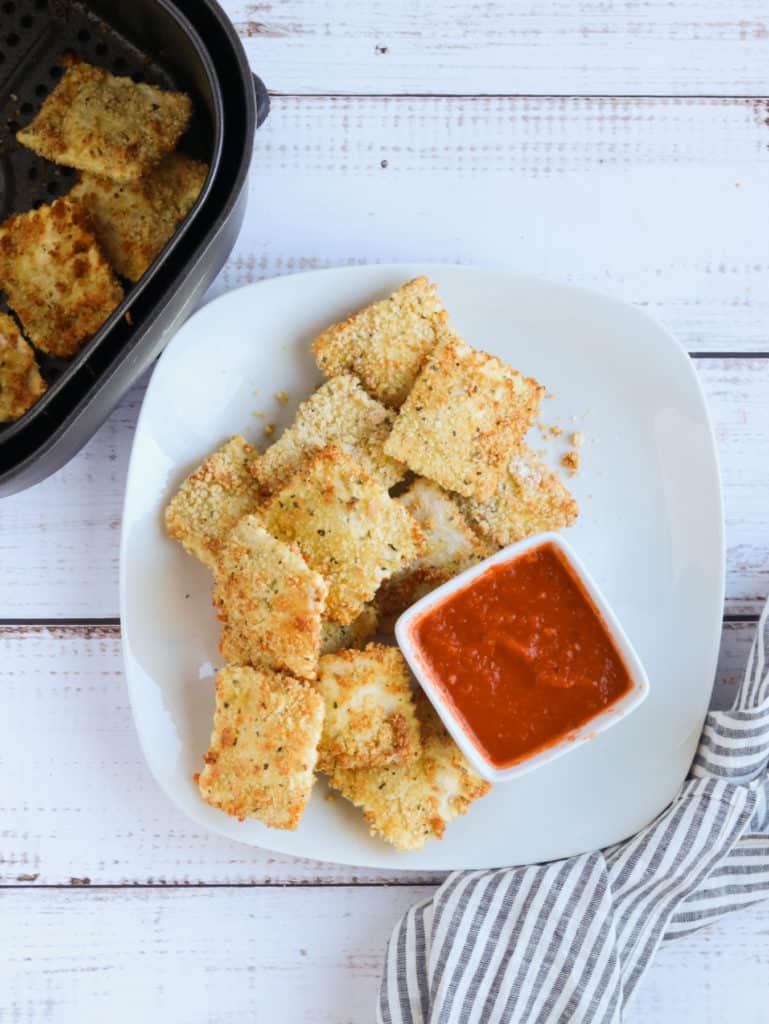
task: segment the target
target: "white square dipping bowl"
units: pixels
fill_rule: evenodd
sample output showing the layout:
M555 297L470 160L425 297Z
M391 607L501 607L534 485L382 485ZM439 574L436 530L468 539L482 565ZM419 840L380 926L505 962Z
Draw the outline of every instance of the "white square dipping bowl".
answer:
M512 780L579 747L626 717L643 702L650 690L647 676L638 656L604 596L582 562L560 535L548 531L509 546L450 580L422 598L404 612L396 622L395 631L398 644L412 671L452 737L479 775L492 783ZM528 551L549 544L557 549L591 600L623 661L630 677L631 685L627 693L614 703L553 743L504 768L491 763L476 744L441 687L424 661L414 640L414 627L422 616L495 566L512 562Z

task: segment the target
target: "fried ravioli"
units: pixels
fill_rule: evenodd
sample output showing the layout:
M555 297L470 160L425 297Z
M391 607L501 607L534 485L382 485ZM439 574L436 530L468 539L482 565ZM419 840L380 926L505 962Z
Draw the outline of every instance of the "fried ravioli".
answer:
M337 768L362 769L409 763L417 758L421 750L420 730L415 711L409 670L398 648L370 643L364 650L343 650L320 658L316 687L324 697L326 709L323 731L319 748L318 769L329 772Z
M127 77L115 77L105 70L85 63L77 63L68 68L31 123L16 134L17 141L49 160L118 181L134 181L174 148L190 119L192 107L189 97L183 93L166 91L145 83L137 84Z
M241 435L236 435L219 449L210 455L185 481L165 510L165 524L168 535L181 542L188 552L213 569L220 550L230 532L244 515L255 510L259 502L258 486L251 471L251 464L259 457L256 451Z
M524 445L509 463L508 470L494 494L485 500L463 499L461 504L464 513L479 530L501 547L544 531L556 531L571 525L576 521L579 511L578 505L560 478L537 458L529 448Z
M324 713L323 697L309 685L287 676L242 666L228 666L218 672L216 683L216 709L210 747L197 781L203 799L212 806L240 819L255 818L272 828L295 830L310 798Z
M296 472L310 454L330 444L335 444L348 454L385 487L390 488L404 476L406 467L383 454L383 445L392 428L394 414L368 395L353 376L343 374L327 381L308 399L300 405L294 422L272 446L265 451L256 468L257 475L266 491L273 492Z
M378 618L376 610L373 604L366 604L362 609L358 616L350 623L346 625L324 619L321 625L321 654L331 654L343 648L353 648L358 647L377 632L378 624Z
M388 455L405 463L412 470L457 493L482 499L494 493L513 454L529 427L544 390L535 380L523 376L494 357L472 348L455 335L451 335L432 352L401 409L385 446Z
M215 569L216 584L213 599L220 620L226 624L219 650L227 663L265 666L286 671L302 679L315 679L321 636L321 617L328 587L322 577L308 568L296 545L289 546L271 536L260 524L256 515L246 515L235 526L220 552Z
M128 182L119 182L84 171L68 197L80 203L88 213L98 242L115 271L134 282L142 276L193 206L206 179L208 166L178 153L171 153L153 167L140 179Z
M13 421L21 417L45 392L47 386L40 373L34 351L21 334L14 320L6 314L0 314L0 423Z
M467 812L472 802L488 793L492 786L477 775L446 731L426 697L418 692L415 699L421 729L422 755L410 764L363 770L336 769L330 774L329 783L347 799L362 809L372 835L378 835L401 851L417 851L431 838L442 838L447 824L458 816Z
M87 215L79 205L64 197L49 205L11 217L0 226L0 282L28 337L42 351L58 357L72 357L90 336L94 334L123 298L123 290L105 259L96 241Z
M329 445L311 457L297 474L272 496L260 510L260 518L268 531L288 543L296 542L309 566L322 575L329 584L326 612L327 618L345 625L351 623L359 614L364 604L371 600L381 582L416 558L424 541L419 527L406 510L392 499L386 489L338 447Z
M312 347L318 366L326 377L348 372L357 376L368 393L387 406L398 409L411 389L426 357L437 344L448 319L433 284L426 277L420 277L406 283L386 299L364 308L344 321L330 326L314 340Z

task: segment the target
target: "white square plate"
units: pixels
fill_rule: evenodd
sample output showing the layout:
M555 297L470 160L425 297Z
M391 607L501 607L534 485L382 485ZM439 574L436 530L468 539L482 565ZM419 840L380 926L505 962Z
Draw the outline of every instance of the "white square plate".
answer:
M687 773L710 697L719 641L724 587L723 512L714 442L704 397L687 355L667 332L641 311L599 294L535 279L466 267L400 265L343 268L272 279L222 296L192 317L169 344L152 377L136 431L127 484L121 552L121 609L127 682L140 741L151 771L173 802L198 823L243 842L289 854L349 864L427 870L483 867L544 861L611 844L638 830L670 802ZM633 715L569 756L495 789L421 852L399 853L369 835L361 814L341 799L326 802L321 782L296 833L273 831L255 821L239 822L203 804L192 778L208 745L214 704L213 675L220 662L209 572L164 535L162 509L188 472L234 432L261 443L264 413L282 429L320 379L308 346L320 329L422 273L434 279L455 326L472 345L490 352L544 383L556 397L544 403L543 419L586 432L581 471L570 483L582 516L567 537L609 600L648 672L651 695ZM287 406L275 400L278 391L289 393Z

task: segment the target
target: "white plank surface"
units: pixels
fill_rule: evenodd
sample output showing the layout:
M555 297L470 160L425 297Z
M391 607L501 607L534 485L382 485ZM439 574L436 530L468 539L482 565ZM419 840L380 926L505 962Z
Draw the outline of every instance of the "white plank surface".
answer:
M762 203L769 190L769 109L764 101L667 99L453 98L336 98L275 98L271 116L257 134L252 170L249 214L240 239L214 290L225 290L264 276L318 267L354 263L411 261L471 263L545 276L595 288L644 307L668 325L689 351L732 352L769 351L769 261L764 240L769 220Z
M761 95L769 92L769 31L766 6L758 0L736 0L726 5L713 0L616 0L610 3L550 0L522 3L447 0L441 4L400 0L370 0L366 3L320 4L310 0L276 3L269 0L233 0L226 5L243 38L252 66L276 92L321 93L586 94L680 94Z
M3 577L0 586L0 619L110 618L119 615L117 587L120 521L124 483L133 428L144 388L137 385L81 454L52 478L34 488L0 502L0 563ZM726 505L727 549L727 612L731 614L756 614L769 588L769 474L760 470L769 448L769 359L749 358L745 359L697 359L694 363L707 395L717 435Z
M398 880L435 881L442 875L372 871L298 860L250 848L204 831L177 811L151 779L137 743L122 674L119 634L117 627L0 627L0 721L13 724L4 733L0 775L0 885L69 885L72 879L87 879L94 885L130 885L367 883ZM746 661L754 626L746 623L728 623L724 630L716 696L719 705L728 704Z
M76 1020L80 1024L134 1024L138 1021L198 1024L362 1024L372 1020L385 945L399 914L432 891L423 887L360 889L256 889L4 891L0 896L5 951L0 963L0 1019L25 1024ZM768 968L766 933L769 926L769 905L743 912L661 950L625 1021L629 1024L765 1024ZM735 1004L739 992L751 994Z

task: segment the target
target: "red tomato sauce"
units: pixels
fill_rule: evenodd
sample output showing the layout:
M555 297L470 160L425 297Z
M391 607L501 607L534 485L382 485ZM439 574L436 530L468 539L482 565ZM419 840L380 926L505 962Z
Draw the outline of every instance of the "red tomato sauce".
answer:
M496 565L417 619L412 628L412 637L423 663L451 703L472 740L490 763L499 768L513 764L542 749L552 745L620 699L632 686L630 675L596 607L554 545L545 543L509 563Z

